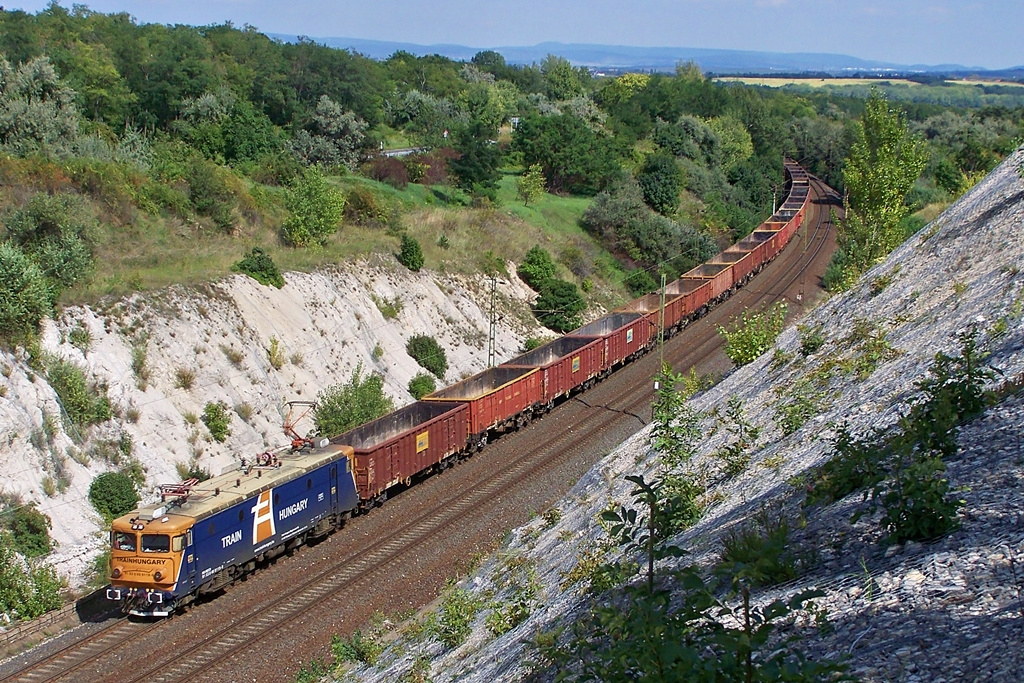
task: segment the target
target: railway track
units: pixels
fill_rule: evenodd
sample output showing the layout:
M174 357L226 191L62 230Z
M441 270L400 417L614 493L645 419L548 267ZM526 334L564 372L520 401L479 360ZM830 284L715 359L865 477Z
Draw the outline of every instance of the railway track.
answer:
M198 672L209 680L236 680L241 672L268 671L266 661L282 662L281 633L294 632L298 640L312 640L320 650L337 628L306 638L310 613L354 604L380 587L381 573L413 557L437 555L455 528L474 526L466 521L487 519L506 498L531 495L531 483L558 475L566 459L586 452L585 462L593 462L644 424L653 393L650 380L658 368L659 354L655 351L627 366L575 400L565 402L545 418L497 441L460 468L428 481L409 492L415 497L436 497L435 503L408 517L403 495L368 517L357 520L354 531L378 515L399 519L378 541L354 544L296 580L286 581L287 590L265 591L260 599L249 599L249 606L219 615L218 601L198 606L192 613L157 622L113 621L104 629L31 664L0 681L177 681L194 679ZM744 309L784 299L805 306L803 285L808 277L816 279L830 238L827 187L812 178L816 203L797 238L758 276L704 318L694 322L664 345L664 359L677 368L715 364L721 343L715 328ZM256 574L251 584L301 558L297 557ZM535 509L544 509L561 495L548 494ZM246 591L232 590L232 594L261 592L248 585ZM128 653L146 653L142 661ZM253 667L257 654L264 664ZM348 532L342 531L323 546Z

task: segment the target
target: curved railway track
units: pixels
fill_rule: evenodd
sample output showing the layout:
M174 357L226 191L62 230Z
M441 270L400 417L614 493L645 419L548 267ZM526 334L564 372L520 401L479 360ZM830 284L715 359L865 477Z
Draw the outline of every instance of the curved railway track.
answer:
M208 681L275 678L268 671L293 671L323 648L341 624L358 625L366 621L374 605L363 604L364 596L377 593L377 609L387 609L385 590L381 588L390 567L423 564L422 572L433 571L457 528L470 540L486 535L478 529L512 498L532 496L532 483L565 477L566 459L578 459L575 477L645 423L653 393L650 379L658 369L659 353L655 350L520 431L498 440L463 466L423 482L372 515L356 519L347 530L255 575L248 583L271 583L230 592L244 604L236 609L219 609L231 595L196 607L193 612L164 621L140 622L116 619L97 632L28 664L0 681L184 681L203 675ZM722 365L721 343L715 328L745 309L784 299L805 306L804 282L812 277L812 289L827 260L831 236L828 205L837 198L825 185L812 177L812 208L797 238L757 277L702 319L693 322L663 346L664 359L681 370L693 365L701 371ZM576 480L564 482L562 490L533 498L533 511L545 509ZM436 594L437 580L423 580L421 604ZM311 625L310 614L331 612L335 620ZM286 565L303 564L296 581ZM362 542L355 538L359 532L382 540ZM296 658L296 642L307 644L306 653ZM392 585L411 582L408 576L391 577ZM349 619L332 612L346 609L355 613ZM282 633L294 633L291 644L283 644ZM510 529L526 520L509 519ZM130 653L146 653L141 661ZM409 558L427 558L417 564Z

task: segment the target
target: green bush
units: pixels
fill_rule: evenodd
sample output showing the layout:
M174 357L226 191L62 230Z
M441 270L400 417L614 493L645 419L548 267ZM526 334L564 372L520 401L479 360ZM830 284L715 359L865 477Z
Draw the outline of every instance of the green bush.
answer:
M825 339L821 327L810 327L803 325L799 325L798 328L801 354L806 357L812 355L820 349L825 344Z
M231 231L233 224L232 211L236 205L237 200L227 180L228 171L213 162L195 157L187 167L185 179L188 185L191 204L197 214L210 217L218 228L225 231Z
M34 504L16 506L11 513L6 525L11 533L15 548L18 552L27 558L31 558L48 554L53 546L49 534L49 530L52 526L49 516L39 511Z
M216 402L207 402L204 407L203 413L200 419L207 427L213 439L219 443L223 443L231 433L229 426L230 424L230 417L228 406L222 401Z
M106 519L113 519L134 510L140 499L139 495L131 478L126 474L119 472L107 472L97 476L90 485L88 496L95 509Z
M538 298L533 305L533 311L537 318L543 325L556 332L566 332L578 328L582 321L582 314L586 307L586 303L574 283L552 278L545 281L540 289Z
M679 197L685 183L682 170L674 157L664 153L655 153L648 156L643 166L637 176L637 181L642 191L645 203L659 213L666 215L674 213L679 204Z
M419 271L422 267L424 263L424 259L421 247L418 241L408 234L403 234L401 238L401 244L400 251L397 256L399 262L413 272Z
M321 171L314 167L306 170L302 176L296 177L286 194L285 203L291 215L284 222L283 231L288 241L295 246L302 247L307 246L316 248L323 245L328 238L335 233L342 218L345 207L345 199L340 192L330 185Z
M878 489L876 495L884 510L881 522L888 535L888 540L895 543L930 540L946 534L960 526L957 511L964 504L963 500L949 497L950 489L948 479L944 476L945 466L940 457L916 457L903 458L891 476Z
M784 302L780 302L771 307L755 313L744 312L738 320L733 320L729 328L718 326L718 331L726 340L725 352L738 367L751 362L759 357L771 347L783 329L787 307Z
M111 418L111 406L104 387L91 385L87 382L84 371L72 362L61 359L52 359L47 365L47 379L56 393L69 420L78 427L105 421Z
M408 354L422 367L438 378L442 380L447 369L447 360L445 351L433 336L425 335L415 335L408 340L406 349Z
M20 248L8 242L2 242L0 246L0 336L10 342L18 342L23 341L34 335L40 322L52 310L51 291L43 272Z
M81 198L67 194L49 195L41 193L33 196L22 208L12 211L5 219L8 234L39 267L50 283L53 299L63 290L83 279L90 271L93 265L92 246L95 240L95 222Z
M440 642L449 648L453 648L462 644L471 632L471 623L482 607L481 601L468 591L454 587L446 593L442 599L439 611L435 616L431 630Z
M685 376L674 372L667 363L655 378L658 387L652 409L651 447L670 471L683 465L695 454L697 444L702 434L699 425L701 415L691 407L687 401L687 394L676 389L684 382Z
M418 400L424 396L433 393L436 389L436 382L432 375L424 373L419 373L409 381L408 388L410 393L414 399Z
M353 663L363 663L373 666L383 652L385 645L376 634L365 635L357 628L349 638L342 638L336 635L332 638L331 651L336 663L348 662Z
M524 340L522 348L522 353L526 353L541 346L545 343L545 340L541 339L537 337L529 337Z
M47 612L61 607L60 591L63 584L52 567L26 562L17 555L15 541L8 532L0 531L0 614L8 616L15 621L33 618Z
M815 470L809 485L805 504L828 503L840 500L855 491L873 486L884 478L884 444L878 432L869 437L855 438L846 425L841 425L837 430L832 457Z
M626 276L625 283L627 288L633 296L639 297L654 291L658 286L653 276L646 269L634 269Z
M232 265L232 271L246 274L258 281L261 285L272 286L280 289L285 285L285 281L278 268L270 256L261 247L254 247L249 255Z
M383 393L383 378L377 374L370 374L364 379L362 375L362 364L356 367L348 381L325 388L317 395L314 419L318 435L330 437L337 435L384 415L394 409L393 401Z
M751 587L775 585L797 577L797 559L789 545L789 522L775 511L762 510L755 518L737 529L729 531L723 539L723 549L716 572L729 577L741 577Z
M189 479L194 478L201 482L210 479L212 475L210 471L200 466L194 459L188 463L180 462L175 462L175 469L181 481L185 481Z
M549 252L538 245L536 245L527 252L517 270L519 277L530 287L536 291L540 291L542 284L547 280L554 277L557 271L556 266Z
M359 185L353 188L347 193L344 209L344 218L348 221L368 227L385 228L389 230L397 230L401 223L401 215L396 207L392 206L382 197L368 187Z

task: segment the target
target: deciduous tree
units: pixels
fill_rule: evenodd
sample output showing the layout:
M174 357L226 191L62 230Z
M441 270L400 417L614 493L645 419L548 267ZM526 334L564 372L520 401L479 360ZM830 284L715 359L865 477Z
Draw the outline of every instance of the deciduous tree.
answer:
M544 195L545 187L545 181L542 169L539 164L533 164L522 175L517 182L517 189L519 197L524 201L524 205L528 206L531 202L535 201Z
M922 143L910 136L904 113L892 108L876 91L868 100L861 120L855 129L856 135L843 174L848 193L845 218L840 225L840 259L834 258L833 263L841 262L845 264L840 274L833 272L829 278L832 288L843 289L850 286L858 276L906 239L901 223L910 211L904 200L926 165L927 154Z
M45 56L35 58L15 68L0 55L0 144L10 154L21 156L32 153L55 154L66 153L77 138L79 118L75 102L75 92L61 81L49 59Z
M296 179L286 195L285 203L291 214L285 222L283 228L288 241L297 246L319 247L335 232L342 217L346 200L337 189L331 186L318 168L312 167L300 177Z
M383 393L383 378L374 372L364 378L362 374L363 366L359 364L354 370L349 380L326 388L317 395L314 419L318 434L329 437L337 435L384 415L394 409L393 401Z

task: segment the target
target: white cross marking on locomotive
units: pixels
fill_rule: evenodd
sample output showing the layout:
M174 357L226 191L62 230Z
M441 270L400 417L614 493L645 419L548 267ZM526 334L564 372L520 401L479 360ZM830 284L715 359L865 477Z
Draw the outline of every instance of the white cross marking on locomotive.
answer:
M276 533L271 496L272 490L268 490L261 493L257 502L251 510L254 515L253 528L253 544L256 545L272 536Z

